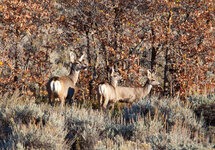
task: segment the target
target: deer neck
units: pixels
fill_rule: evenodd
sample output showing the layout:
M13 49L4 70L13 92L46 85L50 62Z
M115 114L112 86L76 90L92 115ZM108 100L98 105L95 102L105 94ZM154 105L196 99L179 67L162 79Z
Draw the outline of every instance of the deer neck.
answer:
M116 87L118 83L117 80L115 80L111 79L111 83L110 84L115 87Z
M144 86L143 85L143 90L146 95L148 95L150 92L152 88L152 85L150 84L150 80L147 80Z
M74 64L73 64L70 72L69 77L74 83L74 85L76 85L79 75L80 71L76 71L74 67Z

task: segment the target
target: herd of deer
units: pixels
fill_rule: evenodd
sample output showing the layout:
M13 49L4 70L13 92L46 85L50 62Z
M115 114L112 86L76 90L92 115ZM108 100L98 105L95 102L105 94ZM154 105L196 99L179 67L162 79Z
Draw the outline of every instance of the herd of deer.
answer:
M118 82L121 78L122 77L118 74L120 73L115 72L113 66L112 68L110 82L111 83L102 83L98 85L98 95L100 106L106 109L108 104L113 104L119 101L120 102L130 103L136 102L141 98L143 98L150 93L151 89L153 85L159 85L159 83L156 77L154 72L149 72L151 71L147 70L147 80L145 84L142 88L138 87L137 88L129 87L118 86ZM56 77L52 77L49 81L47 85L47 89L49 97L49 103L53 103L55 99L55 98L59 98L61 102L61 110L62 110L66 99L72 99L78 89L76 86L77 81L79 76L80 70L83 70L87 68L87 66L83 61L84 55L82 55L79 59L75 59L75 57L71 52L70 55L70 60L72 64L71 70L69 75L68 76Z

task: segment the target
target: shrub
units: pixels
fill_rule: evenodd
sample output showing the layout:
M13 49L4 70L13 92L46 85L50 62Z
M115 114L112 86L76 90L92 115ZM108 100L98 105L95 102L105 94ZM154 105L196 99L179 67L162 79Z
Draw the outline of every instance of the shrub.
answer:
M17 91L11 97L7 94L0 97L0 148L7 149L102 149L143 149L147 150L152 149L208 149L212 148L213 136L209 134L203 123L203 120L198 120L191 108L178 100L173 100L168 98L164 99L151 98L151 102L145 100L135 104L123 114L112 117L107 113L100 112L89 108L79 108L75 105L67 107L61 113L59 107L53 107L42 103L36 105L33 99L29 99L25 100ZM121 116L133 120L133 122L119 122Z
M105 127L105 117L100 113L96 111L84 109L77 109L76 107L72 107L69 117L67 119L68 133L67 138L74 149L80 147L78 148L85 149L93 149L94 146L99 139L99 136L103 129L104 131Z
M11 98L6 95L2 98L0 105L1 109L0 114L1 136L0 141L1 144L0 147L5 147L3 148L9 149L13 147L14 149L22 147L27 148L34 148L55 149L62 149L65 145L64 139L66 135L67 131L65 130L64 123L64 117L62 117L60 113L52 112L52 110L49 106L43 107L45 106L35 104L33 101L28 100L24 102L21 97L18 97L18 92L16 92ZM46 113L48 110L49 114Z

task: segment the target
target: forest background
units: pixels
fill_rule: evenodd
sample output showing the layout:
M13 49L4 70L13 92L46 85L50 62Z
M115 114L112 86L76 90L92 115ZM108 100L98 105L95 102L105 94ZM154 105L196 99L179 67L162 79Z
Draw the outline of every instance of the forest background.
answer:
M206 95L214 92L214 87L215 79L214 75L215 67L215 56L214 52L215 44L215 16L214 3L212 0L196 1L176 1L172 0L168 1L141 1L137 0L113 1L98 0L90 1L70 1L63 0L55 1L49 0L37 1L25 0L21 1L17 0L11 1L2 0L0 7L0 15L1 19L0 28L1 35L0 46L1 50L0 61L0 76L1 94L8 92L13 93L15 89L19 89L24 95L30 96L34 96L40 99L46 94L45 85L50 77L56 75L60 76L68 74L70 69L69 58L69 52L74 51L78 57L85 52L88 65L88 70L82 73L79 81L79 85L82 89L79 99L84 99L88 101L95 99L95 89L98 83L109 77L108 72L110 67L113 66L120 72L124 80L120 84L126 86L142 86L144 82L146 69L156 70L158 78L161 83L161 87L153 90L159 91L161 95L170 96L174 96L177 91L180 91L180 95L183 99L189 95L201 94Z

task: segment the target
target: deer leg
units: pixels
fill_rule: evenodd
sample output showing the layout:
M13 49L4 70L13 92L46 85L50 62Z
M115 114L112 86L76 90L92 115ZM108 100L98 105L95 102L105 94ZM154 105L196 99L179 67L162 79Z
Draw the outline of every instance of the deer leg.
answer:
M48 101L50 105L52 100L51 95L53 94L49 94L48 97L49 97L49 101Z
M59 98L61 102L61 113L63 110L64 105L65 101L65 98L63 97L59 97Z
M54 94L52 92L49 96L49 104L53 105L54 99Z
M103 107L105 110L109 101L108 97L107 99L106 97L103 104Z
M102 107L103 96L99 94L98 93L99 106Z
M104 99L104 98L101 94L100 96L100 103L99 101L100 105L100 109L102 110L103 109Z
M73 96L72 95L72 100L74 100L79 90L79 89L80 88L76 87L73 89L75 90Z
M108 109L111 107L111 113L114 109L114 103L110 103L112 104L109 104Z

